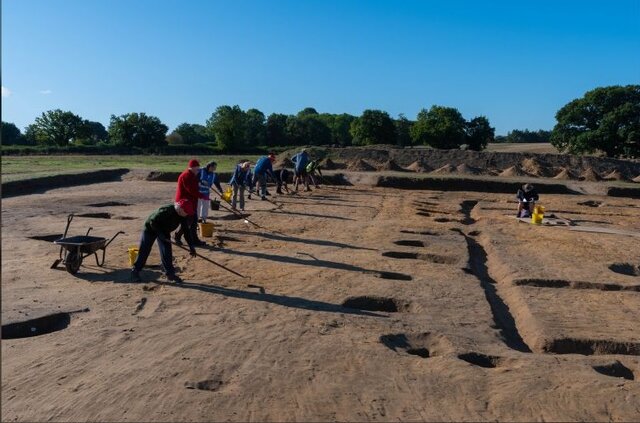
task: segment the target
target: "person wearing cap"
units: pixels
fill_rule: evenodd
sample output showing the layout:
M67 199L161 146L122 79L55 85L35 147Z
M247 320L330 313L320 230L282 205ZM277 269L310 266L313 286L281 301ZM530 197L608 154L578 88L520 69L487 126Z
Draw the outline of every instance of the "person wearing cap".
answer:
M248 186L247 182L247 176L250 171L250 161L244 161L237 165L231 178L229 184L233 189L232 206L235 210L238 201L237 197L240 196L239 202L240 210L244 211L245 200L244 195L245 188Z
M191 159L188 163L187 169L180 174L178 179L175 200L177 202L183 199L189 200L195 209L196 206L200 197L198 173L199 175L200 165L196 159ZM188 226L194 243L200 246L206 244L197 238L197 216L194 214L188 217ZM181 243L181 239L175 238L176 243Z
M254 170L254 174L257 180L260 185L260 190L261 200L266 200L267 190L267 176L274 180L276 179L273 173L272 163L274 162L276 157L274 153L271 153L267 156L261 157L256 163Z
M523 185L521 189L518 189L516 196L518 202L518 206L517 217L521 217L525 218L530 217L536 202L540 199L537 192L532 184L527 183Z
M193 258L196 254L195 247L188 226L188 216L195 215L195 208L193 202L186 199L182 199L172 204L162 206L149 215L144 224L140 242L138 256L131 271L131 282L141 282L140 272L145 265L153 244L156 240L159 249L163 268L167 279L176 283L181 283L182 279L176 275L172 260L172 251L170 239L170 233L180 226L189 245L190 250L190 254Z
M303 182L305 186L305 191L310 191L307 178L306 167L310 161L310 157L306 151L306 149L302 149L299 153L293 156L291 160L294 164L294 190L297 191L299 182Z

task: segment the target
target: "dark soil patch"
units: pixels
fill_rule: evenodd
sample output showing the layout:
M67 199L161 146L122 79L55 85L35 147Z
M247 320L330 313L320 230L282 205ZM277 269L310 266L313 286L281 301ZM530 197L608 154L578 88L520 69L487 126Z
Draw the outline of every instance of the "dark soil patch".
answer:
M629 291L640 292L640 285L625 285L609 283L582 281L554 280L553 279L519 279L514 280L514 284L520 286L530 286L546 288L560 288L583 289L595 289L605 291Z
M586 201L577 203L578 205L582 205L590 207L600 207L603 203L600 201L588 200L590 201Z
M461 211L464 215L464 218L461 223L467 225L473 224L476 223L476 220L470 216L473 209L476 205L477 205L478 201L472 200L466 200L468 201L463 201L460 205Z
M395 299L391 298L372 296L361 296L359 297L351 297L346 299L342 304L343 307L369 311L396 312L408 309L408 304L404 304Z
M420 247L424 247L425 245L423 241L417 240L397 240L399 241L394 241L394 244L402 246Z
M469 234L468 235L473 237L477 236L481 234L481 232L477 230L476 230L469 232Z
M113 214L104 212L99 212L101 213L90 213L78 214L77 217L95 218L106 219L111 219Z
M640 265L635 265L628 263L614 263L609 266L609 269L614 272L617 273L629 276L640 276Z
M61 238L62 238L63 234L53 234L49 235L40 235L28 237L30 239L37 240L41 241L52 242Z
M418 254L419 253L390 251L391 252L386 252L382 253L382 256L387 257L398 259L416 259L418 258Z
M382 253L382 256L387 257L398 259L417 259L427 261L438 264L453 264L458 263L459 259L455 257L441 255L430 253L416 253L410 252L392 251Z
M440 223L457 222L457 220L448 218L440 217L439 218L435 218L434 221Z
M429 217L432 215L428 212L418 212L415 214L421 216L425 217Z
M411 234L420 235L436 236L440 236L442 234L438 233L429 231L422 231L404 230L400 230L401 233Z
M583 339L563 338L561 339L554 339L549 341L543 346L543 350L548 353L563 354L598 355L616 354L627 355L640 355L640 343L634 342L623 342L611 340L599 340Z
M382 344L396 352L403 351L410 355L416 355L423 358L428 358L432 355L429 349L425 344L425 342L428 338L429 334L425 334L409 336L403 334L394 334L382 335L379 339Z
M196 382L186 382L184 386L188 389L193 389L209 391L217 391L223 384L222 380L214 379L207 380Z
M459 355L458 354L458 358L471 364L485 368L496 368L501 364L502 358L494 356L485 355L480 353L471 352Z
M378 276L383 279L394 280L400 280L409 281L413 279L412 276L400 273L382 271L378 273Z
M593 366L593 369L597 372L604 375L612 377L623 378L627 380L634 380L634 373L630 369L625 366L619 361L615 360L613 363L605 365L597 366Z
M110 202L97 203L87 205L90 207L103 207L122 206L130 206L130 204L114 201L108 201Z

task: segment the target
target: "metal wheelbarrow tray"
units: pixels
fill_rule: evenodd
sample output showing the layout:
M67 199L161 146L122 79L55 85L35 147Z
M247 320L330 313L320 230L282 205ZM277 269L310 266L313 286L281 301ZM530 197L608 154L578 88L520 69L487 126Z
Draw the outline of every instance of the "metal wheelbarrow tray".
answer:
M54 244L60 245L59 259L54 262L51 268L55 268L61 261L64 262L66 270L71 274L76 274L81 266L83 259L93 254L95 258L97 266L102 267L105 260L106 249L111 242L120 234L124 234L124 231L119 231L109 240L103 237L89 236L92 226L88 229L85 235L66 237L70 223L73 218L73 214L68 216L67 226L63 237L54 241ZM98 252L102 249L102 259L99 261Z

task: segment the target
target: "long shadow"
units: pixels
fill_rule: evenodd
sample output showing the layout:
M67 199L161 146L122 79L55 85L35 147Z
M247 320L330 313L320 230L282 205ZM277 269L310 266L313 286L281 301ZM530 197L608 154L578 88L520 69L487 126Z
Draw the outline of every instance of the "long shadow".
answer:
M469 261L469 269L474 276L479 280L491 309L494 320L502 335L503 340L508 347L521 352L531 352L531 350L519 334L515 321L508 307L497 292L496 286L496 282L489 274L487 263L487 255L485 250L478 242L461 231L457 230L465 239L468 247Z
M281 210L256 210L258 211L270 213L286 214L290 215L303 216L321 218L352 221L356 221L356 219L338 216L325 215L309 213L296 212Z
M328 203L323 201L320 205L323 206L344 207L355 208L367 208L376 210L378 208L371 206L366 206L350 204L342 204ZM280 202L286 205L292 204L301 205L309 205L309 203L302 202L288 201L284 201L280 200Z
M238 230L228 230L224 232L245 235L259 236L268 239L287 242L293 242L311 245L326 246L359 250L378 251L377 249L363 247L359 247L347 244L325 240L300 238L289 236L283 236L270 233L260 232L253 232Z
M286 307L295 308L312 311L346 314L374 317L379 317L386 318L386 315L379 314L362 310L347 308L340 305L297 297L239 290L235 289L196 283L186 282L179 284L163 282L149 278L149 273L156 274L156 272L142 271L143 282L139 282L134 284L156 283L162 285L183 289L191 289L212 294L216 294L234 298L271 303ZM127 269L110 269L110 271L99 273L78 273L77 278L93 282L132 283L128 280L130 271ZM156 276L161 276L158 272Z

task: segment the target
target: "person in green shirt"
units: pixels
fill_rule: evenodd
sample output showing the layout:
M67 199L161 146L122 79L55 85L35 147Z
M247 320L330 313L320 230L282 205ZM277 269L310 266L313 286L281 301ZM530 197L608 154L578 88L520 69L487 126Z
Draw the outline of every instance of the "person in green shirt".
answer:
M131 282L141 282L140 272L144 266L149 255L154 241L157 241L158 246L160 253L162 265L168 280L177 283L183 283L182 279L176 275L174 267L172 263L172 251L170 239L170 233L180 226L189 245L191 257L195 257L196 252L191 233L188 229L188 222L187 217L195 215L195 206L189 199L182 199L173 204L169 204L161 207L156 210L149 216L145 222L140 242L138 256L131 271Z
M316 189L320 187L318 181L323 178L319 162L316 160L312 160L306 165L306 170L307 176Z

